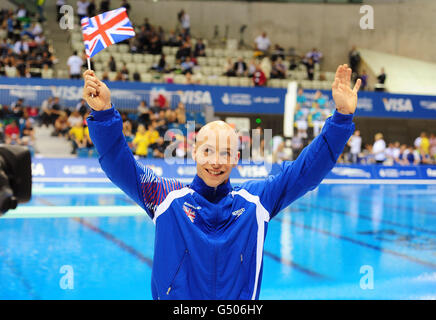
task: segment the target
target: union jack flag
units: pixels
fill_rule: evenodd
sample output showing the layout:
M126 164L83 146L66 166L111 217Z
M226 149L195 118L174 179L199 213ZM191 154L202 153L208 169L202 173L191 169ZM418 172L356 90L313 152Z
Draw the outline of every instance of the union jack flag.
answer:
M134 29L127 15L125 7L121 7L121 8L106 12L91 18L87 17L81 19L82 32L84 40L85 50L88 58L92 57L99 52L109 46L135 36Z
M185 205L183 205L183 209L185 213L191 221L192 222L194 222L195 216L196 218L196 213L193 209L188 207Z

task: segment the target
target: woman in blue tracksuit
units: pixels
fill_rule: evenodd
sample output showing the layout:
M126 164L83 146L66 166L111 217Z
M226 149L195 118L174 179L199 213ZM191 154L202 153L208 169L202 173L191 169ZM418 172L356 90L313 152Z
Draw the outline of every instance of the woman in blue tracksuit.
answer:
M258 299L262 275L263 247L269 220L292 202L317 186L332 168L354 130L352 119L357 103L357 94L360 84L359 79L353 89L350 88L351 69L346 65L340 65L337 70L332 90L337 110L326 122L321 133L300 155L296 161L283 163L281 172L262 181L249 181L235 188L230 184L229 176L239 159L236 143L237 138L230 126L221 121L210 122L199 131L193 153L197 168L197 175L189 185L184 185L176 180L159 177L152 171L135 160L122 134L122 120L117 110L111 105L109 88L90 71L85 72L84 97L93 110L88 120L90 136L98 151L101 167L112 181L145 210L156 225L152 280L152 295L154 299Z

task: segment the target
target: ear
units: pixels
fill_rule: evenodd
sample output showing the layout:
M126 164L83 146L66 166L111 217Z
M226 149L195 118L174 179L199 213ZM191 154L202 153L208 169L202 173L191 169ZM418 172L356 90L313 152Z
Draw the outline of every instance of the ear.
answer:
M195 143L192 149L192 158L195 163L196 161L196 146Z
M232 166L233 168L236 167L239 162L240 156L240 152L238 151L234 159L235 160L233 164L232 162Z

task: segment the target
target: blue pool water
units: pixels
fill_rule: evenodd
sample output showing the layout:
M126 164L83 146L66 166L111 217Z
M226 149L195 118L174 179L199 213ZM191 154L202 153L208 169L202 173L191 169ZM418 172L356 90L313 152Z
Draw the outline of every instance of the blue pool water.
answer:
M317 189L298 200L270 221L265 244L263 277L260 299L436 299L436 185L377 185L323 184ZM0 299L151 299L151 270L154 242L154 226L151 220L121 192L110 183L69 184L40 183L34 185L32 201L8 213L0 219Z

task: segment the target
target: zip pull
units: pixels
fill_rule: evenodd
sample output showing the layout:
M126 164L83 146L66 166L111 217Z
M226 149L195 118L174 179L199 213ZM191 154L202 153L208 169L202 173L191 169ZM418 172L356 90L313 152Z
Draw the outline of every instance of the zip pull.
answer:
M241 254L240 258L241 256L241 264L243 261L243 255Z
M170 286L167 291L166 293L168 296L171 290L171 286Z

